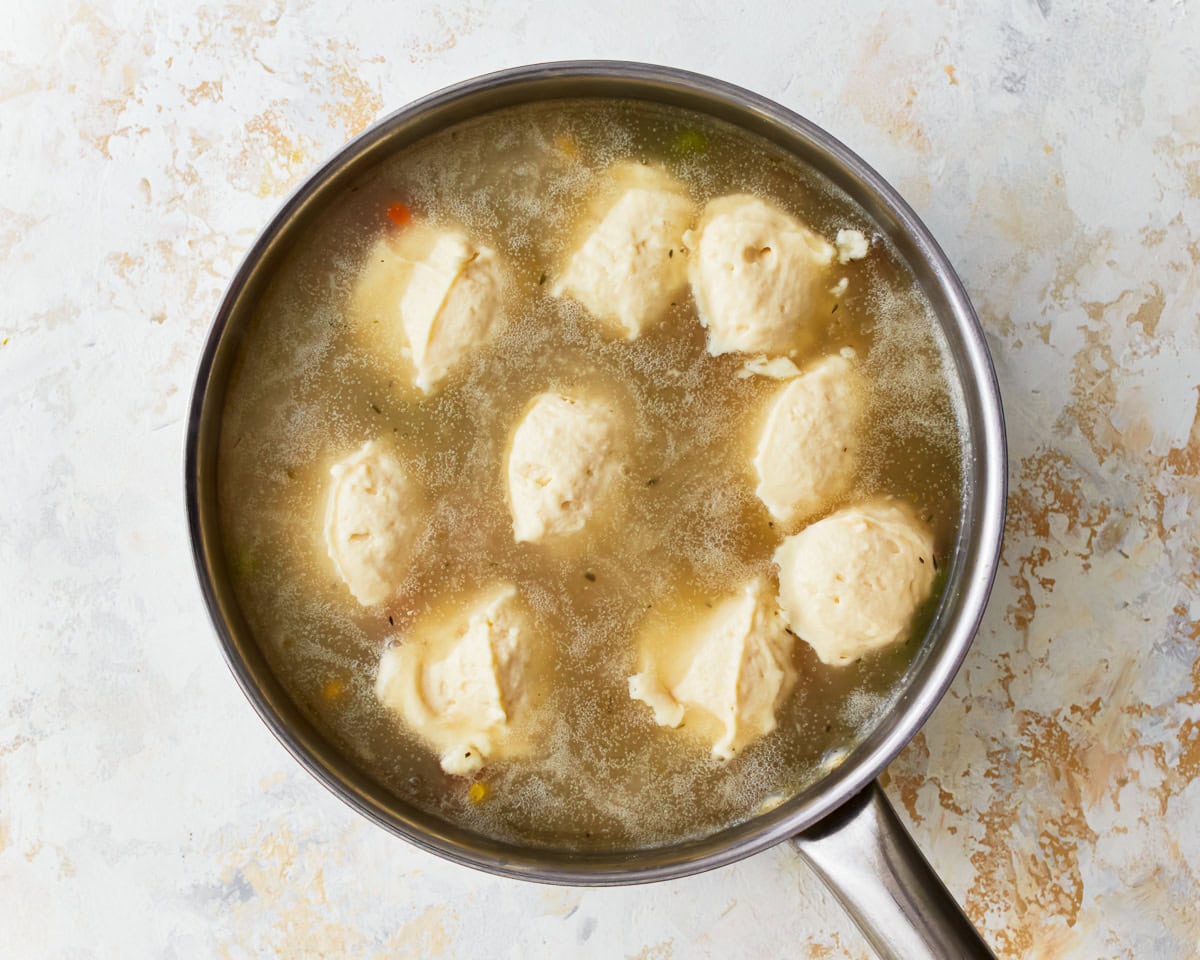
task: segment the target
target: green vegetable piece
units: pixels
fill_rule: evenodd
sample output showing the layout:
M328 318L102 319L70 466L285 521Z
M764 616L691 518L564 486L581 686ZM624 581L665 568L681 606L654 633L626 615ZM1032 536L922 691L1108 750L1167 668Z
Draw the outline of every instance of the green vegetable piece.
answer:
M694 128L684 128L676 134L673 143L673 151L681 156L686 156L705 153L707 146L707 138L704 133Z
M257 569L257 558L254 551L249 548L234 551L229 558L231 571L238 579L247 579L253 577Z

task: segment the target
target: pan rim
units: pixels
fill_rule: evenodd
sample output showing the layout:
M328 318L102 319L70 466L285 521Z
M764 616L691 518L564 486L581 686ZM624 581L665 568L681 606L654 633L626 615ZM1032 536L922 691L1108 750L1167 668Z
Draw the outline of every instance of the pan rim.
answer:
M868 785L917 733L946 692L967 653L983 615L998 568L1006 505L1007 458L1000 393L984 334L960 279L928 229L895 189L849 148L804 117L751 91L703 75L669 67L625 61L578 60L520 66L483 75L425 96L386 116L323 162L283 203L249 248L222 298L197 365L185 439L185 499L194 561L203 597L227 663L248 701L276 738L309 773L360 815L419 847L451 861L502 876L549 883L602 886L651 882L696 874L751 856L819 822ZM980 525L970 533L957 615L945 625L924 677L911 683L888 711L891 727L869 747L820 780L821 789L803 803L785 802L777 810L755 816L702 839L614 854L608 862L589 855L495 843L457 829L435 829L385 809L363 790L356 789L319 757L267 693L246 661L225 611L205 544L203 434L212 412L208 387L220 348L257 265L309 199L347 164L387 138L389 132L426 113L488 91L563 79L620 81L688 92L722 102L738 113L757 115L790 131L845 167L896 220L934 276L962 341L962 355L972 375L970 383L959 373L961 390L972 393L980 408L970 453L981 465L972 495ZM862 742L870 743L879 727Z

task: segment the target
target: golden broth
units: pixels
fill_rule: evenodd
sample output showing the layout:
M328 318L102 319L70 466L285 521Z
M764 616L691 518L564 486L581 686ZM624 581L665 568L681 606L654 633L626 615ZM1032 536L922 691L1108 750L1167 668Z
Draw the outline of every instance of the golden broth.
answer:
M776 202L830 240L840 227L860 229L873 240L867 259L830 269L850 285L800 364L846 345L856 348L872 386L864 459L850 501L883 492L912 501L934 527L941 559L953 545L960 502L961 448L956 400L935 320L906 268L848 199L786 154L737 128L682 110L633 101L552 102L506 109L448 129L394 155L343 195L290 253L256 309L227 395L219 458L220 507L227 554L244 614L281 680L310 715L371 776L414 805L486 835L533 845L584 848L656 845L708 833L752 814L820 777L832 759L861 739L893 695L917 642L841 669L822 665L803 642L795 645L800 680L774 732L725 765L686 730L658 728L645 705L629 699L626 680L635 667L635 636L645 617L684 623L755 575L774 578L770 559L783 534L755 496L750 457L764 405L779 381L737 375L745 356L708 357L690 293L683 292L665 322L632 342L608 340L582 308L546 293L575 238L573 229L599 173L619 159L658 162L686 183L698 203L729 192L750 192ZM489 763L472 779L446 776L428 750L377 703L372 687L380 651L423 613L500 578L516 583L534 611L552 683L538 711L545 749L526 759ZM345 319L348 294L370 246L389 227L385 210L399 199L433 222L453 222L503 255L511 271L504 333L433 397L419 395L403 362L368 342ZM628 490L612 522L558 547L514 543L503 478L503 455L513 425L534 394L594 384L621 399L632 441ZM330 464L375 437L390 439L428 491L433 515L405 581L390 602L363 609L336 577L321 535Z

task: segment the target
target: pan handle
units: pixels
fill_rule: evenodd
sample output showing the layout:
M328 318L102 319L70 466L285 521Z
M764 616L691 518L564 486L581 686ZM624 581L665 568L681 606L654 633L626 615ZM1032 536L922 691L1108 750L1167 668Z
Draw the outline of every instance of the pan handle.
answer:
M874 782L817 824L793 838L793 844L849 914L862 933L883 960L995 960L995 956L942 883L900 821L878 782Z

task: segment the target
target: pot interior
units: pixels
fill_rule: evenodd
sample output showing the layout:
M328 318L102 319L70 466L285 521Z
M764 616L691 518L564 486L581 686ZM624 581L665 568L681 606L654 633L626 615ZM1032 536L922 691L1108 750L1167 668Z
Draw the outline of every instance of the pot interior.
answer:
M877 175L828 135L767 101L715 81L658 68L616 64L571 64L526 68L476 81L436 94L389 117L324 165L287 203L253 247L221 306L199 371L188 438L188 500L191 528L201 582L230 666L256 710L289 751L319 779L363 815L435 853L485 870L537 880L594 884L643 881L692 873L748 855L816 821L871 779L903 747L942 695L969 643L994 576L1003 513L1004 455L998 396L983 340L967 299L945 259L916 217ZM962 492L957 534L941 599L890 706L839 765L774 808L722 830L679 843L643 848L592 850L540 848L496 841L453 825L402 800L354 764L281 683L256 640L231 583L218 509L218 459L224 404L253 313L299 238L342 195L397 151L454 124L517 104L591 98L642 100L692 110L732 123L785 149L856 203L904 262L936 315L951 363L962 441Z

